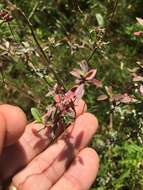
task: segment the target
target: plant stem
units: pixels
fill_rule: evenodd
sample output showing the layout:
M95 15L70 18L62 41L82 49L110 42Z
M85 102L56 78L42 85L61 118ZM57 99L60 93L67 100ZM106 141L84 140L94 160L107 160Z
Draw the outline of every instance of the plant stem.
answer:
M112 13L110 18L109 19L110 24L111 23L115 15L115 13L117 9L119 1L120 0L116 0L114 5Z
M89 64L90 60L91 60L95 53L98 48L96 45L95 46L91 53L87 59L87 64Z

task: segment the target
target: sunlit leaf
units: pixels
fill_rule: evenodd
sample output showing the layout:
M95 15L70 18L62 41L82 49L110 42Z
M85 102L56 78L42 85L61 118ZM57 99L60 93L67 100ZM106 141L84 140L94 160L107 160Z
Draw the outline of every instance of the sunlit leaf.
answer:
M99 13L97 13L96 16L97 21L99 26L103 27L104 25L104 21L103 16Z
M136 20L137 20L139 24L143 25L143 19L142 18L138 18L137 16Z
M108 98L108 96L106 95L102 95L98 96L97 100L100 101L107 100Z
M36 122L41 123L42 123L42 115L38 110L37 108L31 108L31 113Z
M81 73L79 69L72 69L74 70L70 72L70 74L79 79L81 78Z
M81 99L84 95L85 91L84 88L84 84L82 84L78 86L75 92L76 98Z

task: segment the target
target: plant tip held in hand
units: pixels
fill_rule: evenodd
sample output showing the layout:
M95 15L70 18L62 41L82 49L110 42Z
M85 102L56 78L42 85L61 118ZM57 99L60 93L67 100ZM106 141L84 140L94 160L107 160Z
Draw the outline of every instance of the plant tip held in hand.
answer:
M75 85L67 91L65 92L64 88L56 84L49 94L53 96L53 104L48 106L47 108L47 112L43 118L39 111L35 108L31 109L32 114L36 122L41 123L45 126L44 127L37 131L34 128L33 132L36 134L40 132L42 130L50 127L52 130L52 136L55 137L57 132L58 130L59 132L61 125L63 130L67 128L71 123L73 123L76 117L75 104L75 102L78 102L78 100L82 99L85 93L85 85L89 85L92 84L96 86L96 87L100 87L101 86L101 82L100 81L95 79L95 77L97 70L95 69L89 69L87 63L83 60L80 64L80 69L75 68L70 73L76 78Z

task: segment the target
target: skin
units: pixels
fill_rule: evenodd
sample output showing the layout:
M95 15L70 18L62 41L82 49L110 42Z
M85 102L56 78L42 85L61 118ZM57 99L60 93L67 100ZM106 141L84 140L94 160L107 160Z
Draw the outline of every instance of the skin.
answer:
M50 145L50 141L51 141L49 133L50 133L49 129L42 130L40 135L36 136L32 131L33 128L40 129L42 126L33 122L28 125L26 117L23 111L19 108L14 106L8 105L0 105L0 177L0 181L6 181L10 177L12 177L12 182L11 186L15 186L19 190L87 190L90 188L96 177L98 171L99 163L99 159L97 153L93 149L86 147L95 133L97 129L98 125L97 119L91 114L86 112L86 108L85 104L81 99L75 106L77 117L75 121L64 133L59 136L55 142Z

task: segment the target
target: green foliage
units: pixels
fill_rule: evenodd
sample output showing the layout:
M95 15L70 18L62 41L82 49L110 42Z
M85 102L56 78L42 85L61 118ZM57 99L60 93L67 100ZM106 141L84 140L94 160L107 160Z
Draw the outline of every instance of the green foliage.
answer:
M133 74L143 75L143 71L139 65L142 64L143 37L133 36L134 32L142 30L142 26L136 23L136 17L143 17L142 0L122 0L118 1L110 0L81 0L77 1L59 0L46 1L44 0L13 0L14 3L23 10L33 26L36 35L44 51L50 59L52 67L63 81L68 89L73 83L73 78L68 74L78 63L84 59L88 60L95 47L97 47L89 63L90 68L97 68L97 79L102 81L103 87L96 89L93 87L88 88L85 97L88 106L88 110L97 116L100 125L100 129L93 139L91 145L99 154L101 159L100 163L101 167L96 181L91 190L143 190L143 114L142 110L143 106L143 98L140 94L139 87L143 82L133 82ZM19 17L8 24L0 22L0 86L1 90L0 92L1 102L5 102L18 105L22 107L31 120L31 107L35 107L38 109L32 108L32 114L37 122L42 122L39 110L43 113L47 105L51 103L51 97L46 95L52 89L48 86L55 84L55 78L49 73L45 67L41 54L31 35L30 29L23 20L24 19ZM127 104L120 103L115 106L115 103L108 100L101 101L97 101L97 97L101 95L107 94L106 87L112 87L112 94L122 94L126 93L134 97L137 101ZM5 5L1 3L0 9L4 9Z

